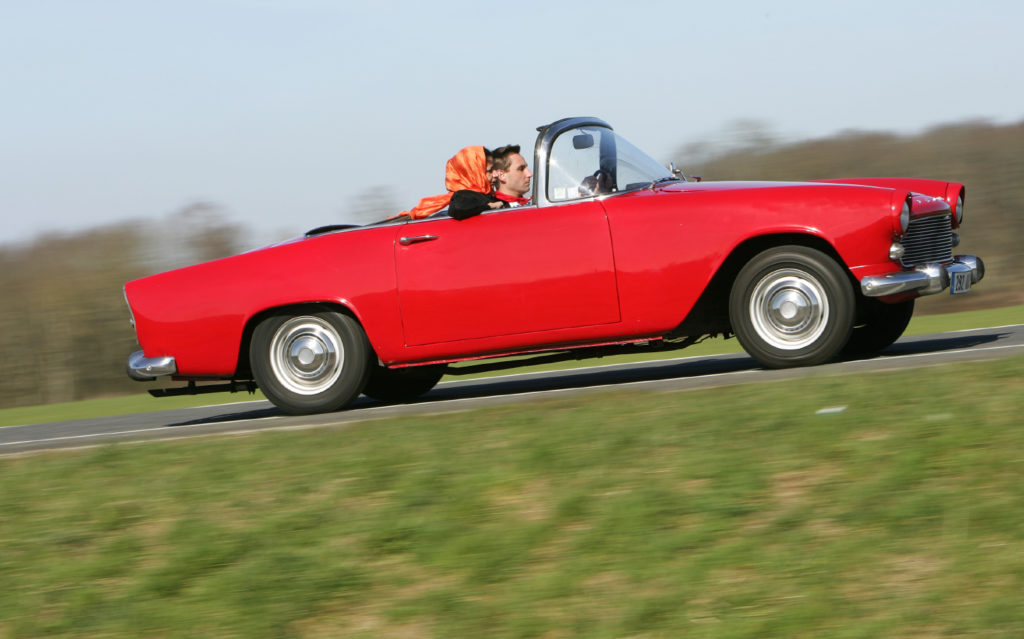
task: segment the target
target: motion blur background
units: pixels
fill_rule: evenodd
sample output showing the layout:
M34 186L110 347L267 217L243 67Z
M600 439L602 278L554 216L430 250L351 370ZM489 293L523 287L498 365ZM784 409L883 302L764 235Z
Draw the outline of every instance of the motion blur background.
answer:
M871 2L842 6L816 2L620 3L606 1L518 4L217 0L164 3L42 1L0 5L0 122L0 407L57 402L140 390L122 373L126 356L136 347L120 289L124 282L154 272L238 252L294 236L320 224L372 222L412 206L420 197L443 191L443 162L467 144L532 146L536 127L565 116L601 116L642 149L708 180L905 176L963 181L968 193L962 251L982 255L989 269L984 284L954 305L943 295L921 301L919 313L1022 303L1024 177L1024 48L1015 32L1024 17L1024 4L1009 2Z

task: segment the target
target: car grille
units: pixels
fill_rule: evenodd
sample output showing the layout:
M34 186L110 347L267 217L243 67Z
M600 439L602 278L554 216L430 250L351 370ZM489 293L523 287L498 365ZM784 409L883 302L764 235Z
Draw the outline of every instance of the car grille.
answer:
M901 242L904 248L904 254L900 263L907 268L930 262L940 262L952 259L952 249L953 245L950 213L946 213L913 219L910 223L908 230Z

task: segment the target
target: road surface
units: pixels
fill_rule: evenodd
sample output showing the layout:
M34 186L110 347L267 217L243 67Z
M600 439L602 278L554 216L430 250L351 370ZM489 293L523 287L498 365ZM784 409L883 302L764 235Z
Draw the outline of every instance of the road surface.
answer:
M442 413L513 402L528 402L547 397L610 390L680 391L753 382L792 379L815 375L837 375L911 368L1024 354L1024 324L902 338L877 356L808 368L765 370L745 354L677 358L650 362L591 366L579 369L513 374L487 378L443 382L413 404L383 405L363 397L345 411L311 416L288 416L266 401L252 401L187 409L166 410L121 416L0 428L0 456L34 451L93 446L114 442L250 433L262 430L282 430L337 426L386 417Z

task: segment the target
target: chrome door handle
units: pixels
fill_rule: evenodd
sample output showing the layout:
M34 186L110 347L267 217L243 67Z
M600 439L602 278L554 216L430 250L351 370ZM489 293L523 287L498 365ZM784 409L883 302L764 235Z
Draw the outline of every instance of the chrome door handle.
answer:
M401 245L410 245L415 243L431 241L438 239L438 236L432 235L422 235L420 236L405 236L401 237L399 241Z

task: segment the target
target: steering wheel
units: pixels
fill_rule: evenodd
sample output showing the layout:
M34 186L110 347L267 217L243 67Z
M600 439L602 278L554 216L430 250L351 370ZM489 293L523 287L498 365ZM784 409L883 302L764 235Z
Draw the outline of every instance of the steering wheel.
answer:
M584 178L580 184L579 189L581 196L591 196L607 194L613 192L614 185L612 179L611 173L603 169L599 169L591 175Z

